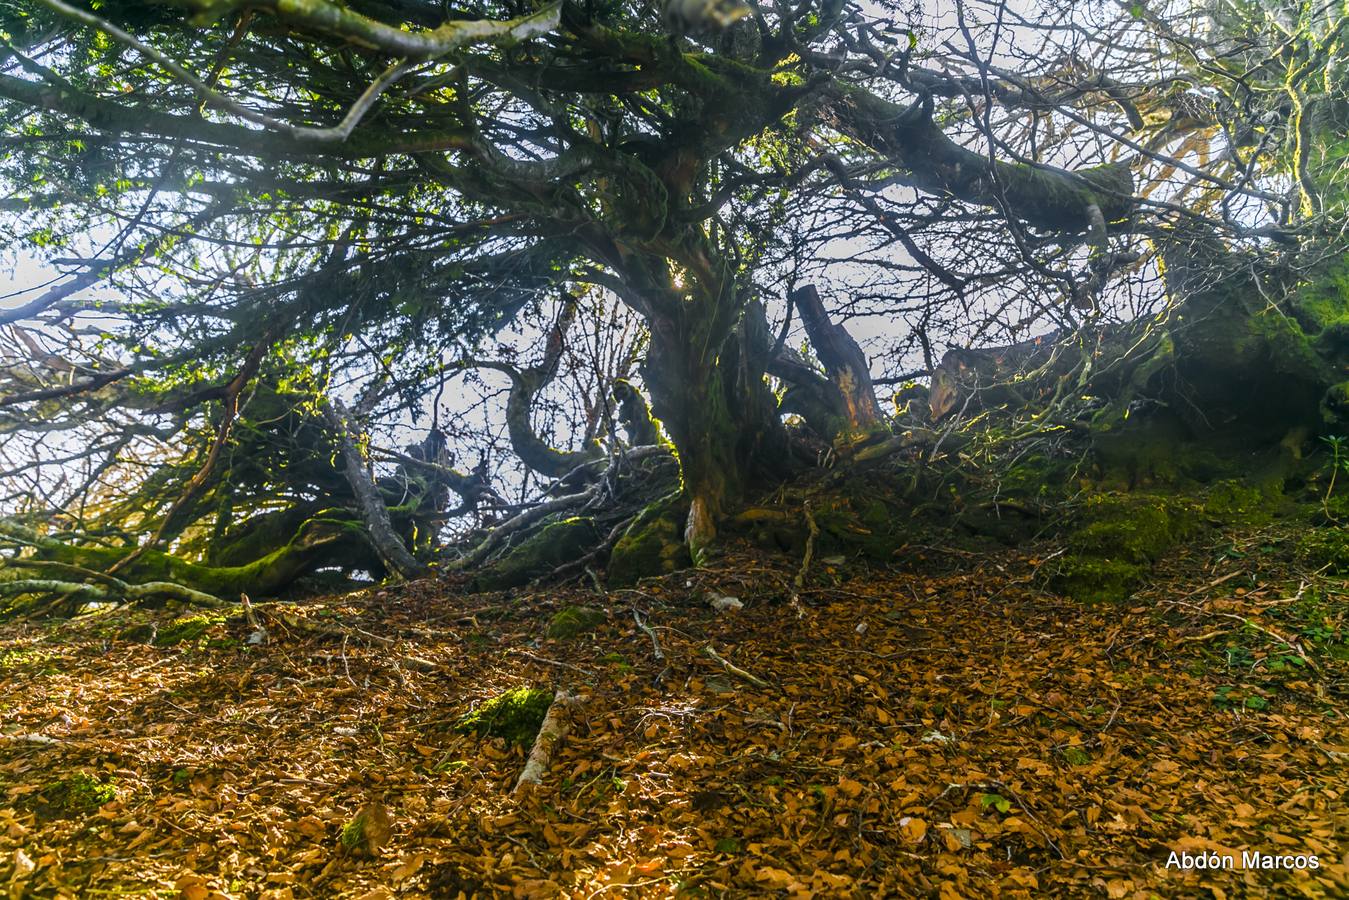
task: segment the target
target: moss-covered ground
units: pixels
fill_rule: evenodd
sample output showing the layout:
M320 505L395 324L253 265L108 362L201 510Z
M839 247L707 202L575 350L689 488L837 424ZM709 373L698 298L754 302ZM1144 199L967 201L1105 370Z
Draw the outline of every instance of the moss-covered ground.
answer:
M513 745L527 746L533 741L553 699L554 693L551 689L523 686L510 689L487 699L460 719L457 725L459 731L486 737L500 738Z

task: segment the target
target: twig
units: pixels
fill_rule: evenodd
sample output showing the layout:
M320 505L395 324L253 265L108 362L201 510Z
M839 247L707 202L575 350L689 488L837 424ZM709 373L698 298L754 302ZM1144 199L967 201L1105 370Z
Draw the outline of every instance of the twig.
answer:
M1221 577L1182 596L1182 599L1188 598L1204 592L1224 583L1245 573L1244 570L1238 570Z
M1210 612L1197 604L1180 601L1163 601L1178 606L1184 606L1204 614L1233 620L1251 628L1267 636L1284 645L1298 655L1310 668L1319 673L1321 672L1319 665L1309 657L1299 645L1269 628L1256 623L1249 617L1233 613L1221 612ZM1190 636L1188 640L1198 640L1216 636L1213 632L1199 636Z
M252 630L247 641L249 645L258 645L267 642L267 632L256 613L249 597L246 593L240 593L240 600L247 623Z
M17 743L23 743L41 746L52 746L64 743L59 739L36 733L22 733L24 734L4 735L0 735L0 739Z
M355 687L359 687L351 676L348 658L346 654L346 649L349 637L350 636L344 635L341 650L341 659L343 663L346 679Z
M706 656L719 664L729 673L748 682L761 689L767 689L772 686L766 681L734 665L719 655L711 644L702 649L702 655Z
M544 502L519 514L511 519L495 527L489 535L476 547L461 557L446 564L445 571L460 571L471 567L482 561L511 534L528 526L554 512L580 505L594 498L597 494L598 484L579 492Z
M1301 647L1271 629L1260 625L1246 617L1230 613L1215 613L1219 616L1237 621L1272 638L1292 650L1313 670L1320 672L1320 667L1310 658L1306 654Z
M656 660L664 660L665 656L659 644L655 630L647 624L636 607L632 607L632 611L634 619L639 629L646 633L650 639L653 645L653 654Z
M397 644L396 640L371 633L359 627L353 625L351 627L354 632L366 638L387 645Z
M559 565L546 575L535 579L536 583L550 583L573 576L577 571L583 570L592 580L597 592L601 594L606 593L603 585L591 565L611 551L628 527L638 516L632 515L622 519L612 528L601 542L582 557Z

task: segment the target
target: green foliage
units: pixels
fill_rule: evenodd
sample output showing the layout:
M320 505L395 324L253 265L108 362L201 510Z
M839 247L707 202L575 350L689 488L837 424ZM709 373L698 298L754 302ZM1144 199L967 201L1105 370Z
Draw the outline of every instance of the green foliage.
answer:
M1088 752L1081 747L1072 745L1066 747L1061 751L1064 759L1069 765L1076 766L1081 766L1089 764L1092 758Z
M621 653L617 652L610 652L600 656L596 661L600 663L614 666L620 674L626 674L632 671L632 666L628 659Z
M351 851L361 847L365 841L366 815L362 812L345 823L339 832L339 844L344 850Z
M503 739L509 744L528 746L536 736L554 696L553 690L531 687L517 687L489 699L462 717L455 728L462 733L474 733L481 737L494 737Z
M986 810L992 808L1003 814L1009 813L1012 808L1012 802L1008 799L996 793L983 793L979 797L981 807Z
M1253 711L1260 711L1268 708L1270 704L1268 700L1248 688L1237 685L1222 685L1217 688L1212 696L1211 700L1214 705L1223 709L1245 709Z

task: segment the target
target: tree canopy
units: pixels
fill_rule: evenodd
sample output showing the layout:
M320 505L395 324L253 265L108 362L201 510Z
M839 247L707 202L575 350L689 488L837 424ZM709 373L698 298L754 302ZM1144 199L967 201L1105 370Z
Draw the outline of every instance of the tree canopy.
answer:
M967 366L941 348L1016 347L1040 406L1034 428L1111 427L1143 399L1171 406L1191 425L1222 423L1224 404L1249 407L1264 440L1337 422L1341 310L1307 286L1344 276L1347 4L1296 0L1096 3L702 2L423 2L417 0L0 1L0 220L12 261L40 257L60 276L5 301L0 419L7 487L0 538L15 550L4 594L79 602L134 588L171 595L279 590L302 574L332 567L411 576L459 529L447 565L462 567L499 555L525 528L559 528L570 515L634 493L639 506L597 521L574 555L610 550L642 522L670 521L696 561L746 494L820 460L932 444ZM912 421L888 414L874 388L931 379L931 395Z

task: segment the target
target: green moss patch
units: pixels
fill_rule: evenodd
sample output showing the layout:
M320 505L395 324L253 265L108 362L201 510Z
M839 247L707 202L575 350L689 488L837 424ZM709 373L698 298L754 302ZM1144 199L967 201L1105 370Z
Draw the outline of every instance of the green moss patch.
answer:
M1349 322L1349 258L1341 257L1330 263L1300 286L1291 296L1294 315L1304 329L1325 339L1327 331Z
M1059 591L1086 602L1116 601L1125 599L1141 582L1153 565L1178 542L1194 533L1199 526L1200 514L1195 507L1178 499L1154 494L1100 494L1089 499L1081 511L1081 524L1068 538L1068 552L1059 560L1051 577L1051 585Z
M841 553L849 555L858 554L868 559L879 561L889 561L895 551L911 537L911 533L899 531L898 525L909 522L897 514L884 502L874 496L851 495L842 500L819 503L813 511L813 516L820 531L817 548L822 554Z
M1280 509L1284 501L1280 483L1272 481L1256 486L1233 479L1216 482L1204 494L1203 511L1206 517L1218 524L1225 525L1241 524L1246 525L1263 525L1268 523Z
M90 812L117 798L113 780L103 781L96 776L85 773L76 773L67 777L50 783L40 791L41 804L47 813L61 813L72 814Z
M377 855L391 833L390 820L386 809L380 803L370 803L365 806L350 820L344 824L339 834L339 844L343 852L348 853L358 852L372 856Z
M613 548L607 568L607 578L610 586L621 587L633 585L642 578L667 574L692 565L692 559L683 540L681 523L685 509L677 503L658 503L647 507L629 527Z
M40 667L40 671L51 673L59 671L56 667L43 665L56 656L52 651L38 648L12 648L0 652L0 673L4 673L36 667Z
M474 733L481 737L499 737L511 744L526 746L532 743L553 700L553 690L529 687L519 687L498 695L484 702L461 718L455 729L462 733Z
M1299 539L1296 550L1298 556L1303 562L1316 569L1326 568L1329 573L1339 575L1349 574L1349 530L1337 527L1310 529Z
M601 610L582 606L568 606L554 615L550 621L546 636L553 639L569 639L592 630L607 619L606 613Z
M550 524L509 552L475 580L475 587L480 590L496 590L520 586L584 555L599 542L600 536L593 520L589 518L572 518Z
M1149 569L1147 566L1116 560L1074 555L1064 557L1053 576L1051 583L1057 591L1084 602L1111 602L1125 599L1142 581Z

